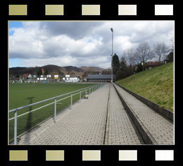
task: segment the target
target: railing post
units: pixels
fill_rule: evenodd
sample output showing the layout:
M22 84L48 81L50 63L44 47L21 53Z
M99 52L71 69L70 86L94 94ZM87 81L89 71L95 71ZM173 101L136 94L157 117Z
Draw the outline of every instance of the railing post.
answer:
M71 95L71 104L70 108L72 111L72 92Z
M81 101L81 90L80 92L80 103Z
M14 145L17 145L17 109L14 113Z
M56 104L57 100L56 102L57 98L55 98L54 105L54 121L56 124Z

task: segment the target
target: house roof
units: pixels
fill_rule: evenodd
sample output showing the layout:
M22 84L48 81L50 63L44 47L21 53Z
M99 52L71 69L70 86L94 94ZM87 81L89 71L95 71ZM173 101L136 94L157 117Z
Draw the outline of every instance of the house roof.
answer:
M99 79L97 80L102 79L111 79L111 75L90 75L86 78L89 79ZM117 76L113 75L114 78Z
M158 66L164 64L161 62L153 61L155 62L148 62L144 65L149 66Z

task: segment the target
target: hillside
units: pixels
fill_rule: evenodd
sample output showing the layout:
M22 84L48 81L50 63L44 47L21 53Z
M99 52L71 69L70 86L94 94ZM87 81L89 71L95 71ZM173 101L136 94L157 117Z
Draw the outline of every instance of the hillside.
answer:
M61 72L65 74L71 73L73 72L78 76L83 76L81 75L85 72L91 73L90 72L100 71L101 72L106 70L98 67L88 67L84 66L80 67L70 66L62 66L64 67L53 65L44 65L46 66L36 67L15 67L9 68L9 73L10 75L14 75L15 76L19 74L20 75L27 73L32 74L32 75L37 74L37 70L38 71L42 68L44 68L44 70L48 70L48 73L51 74L59 74Z
M85 71L99 71L100 72L104 70L103 68L97 67L93 67L81 66L80 68Z
M37 72L40 68L44 68L46 71L46 68L49 72L50 73L58 72L60 68L59 66L53 65L45 65L47 66L37 67L15 67L9 68L9 73L10 75L25 74L25 73L36 74Z
M141 72L121 80L115 82L118 84L152 101L156 103L161 106L173 111L174 107L173 106L173 62L160 66L149 70L148 70Z
M73 72L71 71L78 72L82 72L84 71L80 68L72 66L66 66L62 67L54 65L44 65L46 66L36 67L15 67L9 68L9 74L12 75L23 74L25 73L36 74L37 72L40 68L44 68L44 70L48 70L49 74L59 74L59 71L64 73L67 74L69 72Z

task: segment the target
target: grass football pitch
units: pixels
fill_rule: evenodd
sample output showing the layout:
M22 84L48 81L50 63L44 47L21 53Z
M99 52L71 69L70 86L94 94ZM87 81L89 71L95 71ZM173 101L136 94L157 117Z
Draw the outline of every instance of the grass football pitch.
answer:
M82 83L29 83L19 83L17 84L9 84L9 110L30 104L50 98L66 93L87 87L91 86L96 84ZM43 107L43 108L37 110L23 116L18 117L17 120L17 135L19 135L30 129L34 127L41 122L50 117L53 116L54 112L54 104L49 104L54 102L54 100L51 100L34 106L28 107L18 111L18 116L29 111L35 110L36 108ZM57 105L57 113L63 110L69 106L71 101L70 97L66 99L59 101ZM10 120L9 121L9 141L12 141L14 137L14 119ZM79 100L80 98L80 94L73 96L73 103ZM14 113L9 113L9 119L13 117L14 117ZM81 96L83 99L84 93L82 91ZM48 104L48 106L44 107L43 106ZM56 99L58 100L62 98L60 98ZM65 97L61 97L64 98L67 96L63 96Z

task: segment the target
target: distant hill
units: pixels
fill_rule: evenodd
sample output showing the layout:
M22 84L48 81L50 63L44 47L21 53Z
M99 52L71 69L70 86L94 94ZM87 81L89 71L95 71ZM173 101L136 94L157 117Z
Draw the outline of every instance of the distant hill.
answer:
M105 70L105 69L98 67L93 67L81 66L80 68L84 71L88 72L89 71L100 71L100 72L104 70Z
M21 75L26 73L33 74L31 75L37 74L37 70L38 71L42 68L44 68L44 70L48 70L48 73L51 74L59 74L61 72L65 74L68 74L73 72L77 75L82 76L82 75L84 72L99 71L101 72L105 70L106 69L104 69L97 67L89 67L83 66L79 68L80 67L70 66L65 66L61 67L56 65L50 65L52 64L48 65L47 65L39 67L15 67L9 68L9 74L12 75L16 75L20 74Z
M25 73L36 74L38 70L41 70L39 69L44 68L44 70L48 70L49 74L59 74L59 72L63 72L64 74L68 74L66 73L74 71L79 72L83 72L83 70L77 67L72 66L68 66L62 67L54 65L44 65L46 66L36 67L31 67L25 68L27 67L15 67L9 68L9 74L12 75L23 74Z
M82 72L84 71L80 68L73 66L64 66L64 67L68 73L69 72L75 71L78 72Z
M59 71L60 67L53 65L45 65L47 66L37 67L15 67L9 68L9 73L10 75L14 75L21 74L19 75L27 73L32 74L36 74L38 70L41 70L39 69L44 68L45 70L47 69L50 73Z
M166 108L172 111L174 110L173 101L173 63L172 62L168 63L152 69L143 71L126 78L115 82L120 85L121 85L130 90L154 102L161 106Z
M37 72L38 68L36 66L35 68L29 67L30 68L22 67L11 67L13 68L9 68L9 75L14 75L28 73L33 74Z

